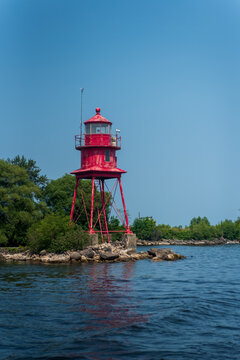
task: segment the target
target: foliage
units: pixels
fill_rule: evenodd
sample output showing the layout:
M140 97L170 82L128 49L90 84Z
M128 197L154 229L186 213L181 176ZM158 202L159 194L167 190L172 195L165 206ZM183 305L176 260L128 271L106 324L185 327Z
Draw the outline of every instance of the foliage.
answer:
M44 194L43 195L47 205L51 212L56 212L61 213L66 215L70 214L73 196L75 184L75 177L68 174L65 174L64 176L58 179L50 181L44 190ZM78 200L76 202L76 206L80 206Z
M75 177L67 174L58 179L48 182L47 177L40 174L40 170L35 161L18 155L14 159L0 160L0 246L25 246L27 241L32 250L51 249L55 251L65 251L70 248L75 249L81 249L88 240L88 238L84 230L88 230L88 221L86 217L80 189L76 200L74 217L82 227L72 225L69 229L69 221L75 184ZM240 239L240 217L236 221L226 220L214 226L210 224L208 218L199 216L191 219L189 226L173 226L162 224L156 225L155 220L150 217L136 218L131 228L139 238L147 240L173 239L188 240L198 240L211 239L223 237L230 240ZM106 206L106 214L109 230L113 231L112 241L121 239L121 232L124 228L116 217L109 218L110 209L109 202ZM90 180L80 180L79 184L82 191L88 216L90 216L92 185ZM101 195L95 187L95 198L93 216L93 224L95 224L100 213L102 224L104 219L100 206ZM106 200L110 194L105 193Z
M44 249L49 249L53 241L62 236L66 233L69 226L69 217L65 216L66 215L58 214L51 213L47 215L41 220L37 223L33 224L28 231L28 244L30 249L35 252L39 252Z
M169 225L162 224L160 225L152 226L152 228L147 227L144 223L144 219L148 218L139 219L135 219L133 231L135 231L137 235L143 239L156 241L164 239L194 240L214 240L212 239L223 237L230 240L239 239L240 241L240 217L234 222L230 220L226 220L214 226L210 224L209 220L205 217L195 217L190 220L190 225L183 228L180 226L176 226L172 227ZM145 231L148 229L148 233L144 233L142 230L143 227Z
M235 223L230 220L225 220L216 226L217 232L218 232L218 236L222 236L225 238L230 239L228 240L240 239L240 232L239 221L238 219Z
M153 232L154 231L156 227L156 223L155 220L150 217L144 217L142 218L138 218L134 220L133 226L133 230L136 234L139 239L150 240L151 240Z
M46 176L44 175L40 175L41 170L40 169L37 165L36 167L36 161L29 159L27 160L24 156L20 157L18 154L14 159L7 159L7 162L14 165L17 165L23 168L27 171L30 181L31 181L36 185L40 187L45 187L48 181Z
M57 253L62 253L68 250L81 250L88 245L89 241L89 235L80 227L76 225L70 227L68 231L62 236L59 237L55 239L51 242L50 251Z
M203 225L210 226L210 223L208 219L206 218L208 217L203 217L202 219L199 215L199 217L195 218L197 217L192 218L190 222L190 227L192 227L196 225Z
M0 159L0 236L0 245L16 246L25 244L27 230L34 222L42 218L46 209L43 203L38 200L41 194L41 189L31 181L26 170L16 165L13 165L5 161Z
M166 225L162 224L161 225L157 225L152 234L151 239L156 241L160 239L168 239L172 238L173 234L173 233L172 229L170 225Z
M89 239L87 234L82 230L82 228L76 225L71 225L69 228L69 217L61 214L56 214L52 213L45 216L39 223L32 225L28 232L28 238L29 240L28 245L31 250L38 253L42 250L46 250L59 253L69 250L78 250L83 248L87 244Z
M121 226L119 219L113 216L112 215L108 223L108 228L110 231L114 231L115 232L111 234L112 236L112 240L113 242L117 240L121 240L122 236L122 232L125 228L122 224ZM116 232L119 231L121 232Z
M55 212L61 213L69 216L71 211L73 197L75 185L76 180L74 176L66 174L64 176L55 180L51 180L44 190L44 199L50 211ZM85 211L78 211L80 206L83 210L84 204L82 203L81 190L84 195L84 199L86 207L87 212L90 216L91 203L92 185L91 181L87 180L80 180L79 182L78 195L76 199L75 208L74 218L78 218L78 222L86 231L88 228L88 224L86 216ZM101 205L100 204L100 193L97 191L95 191L95 198L93 216L93 223L95 223L98 217L97 204ZM108 217L109 211L109 202L105 210ZM106 198L108 195L106 192L105 194Z

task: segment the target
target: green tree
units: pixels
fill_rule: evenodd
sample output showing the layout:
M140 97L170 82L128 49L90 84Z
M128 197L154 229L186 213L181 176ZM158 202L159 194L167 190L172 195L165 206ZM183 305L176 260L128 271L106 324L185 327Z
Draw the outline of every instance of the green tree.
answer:
M194 217L190 222L190 230L192 239L198 240L211 239L212 239L218 236L217 235L216 228L210 224L209 219L208 221L207 217L202 217L201 219L200 215L198 218Z
M227 220L226 218L226 220L221 222L220 224L216 225L216 227L218 234L219 237L222 236L227 239L231 240L238 239L239 237L239 225L237 220L235 223L231 220Z
M108 229L111 231L115 231L112 234L112 241L121 240L122 236L122 231L126 229L125 228L122 224L121 225L119 219L113 216L112 215L108 223ZM119 233L116 231L120 231Z
M51 180L48 184L44 190L43 195L45 201L50 211L63 214L70 216L72 204L75 185L76 177L65 173L65 175L55 180ZM74 218L78 218L78 222L86 231L88 228L88 224L85 213L80 189L78 189L78 195L76 199L75 207L75 211ZM80 180L80 185L83 194L87 212L89 217L90 217L91 202L92 184L90 180ZM97 203L100 208L100 193L96 190L95 195L93 218L94 224L98 218ZM108 218L109 210L109 202L106 206L106 212ZM105 193L105 197L107 200L108 193ZM101 218L102 220L102 213Z
M29 159L27 160L24 156L20 157L18 154L16 157L12 159L8 158L7 162L11 164L20 166L26 170L29 176L30 181L31 181L36 185L42 188L44 188L46 185L48 181L47 177L44 175L40 175L41 169L37 166L36 165L36 161Z
M66 232L69 226L69 217L62 214L57 214L51 213L48 214L41 220L37 223L35 223L29 228L28 233L28 245L33 251L38 252L44 249L49 249L53 241L59 237L65 235Z
M170 225L169 225L159 224L161 225L157 225L154 231L153 230L152 240L159 241L157 240L166 239L171 239L173 234L172 235L172 230Z
M27 171L23 168L16 165L13 165L5 161L0 159L0 244L4 245L13 246L24 245L26 240L26 233L29 227L36 221L43 217L45 210L45 205L39 200L41 193L41 189L30 180Z
M206 218L208 217L203 217L202 219L199 215L199 217L195 218L197 217L192 218L190 222L190 227L194 226L195 225L204 224L208 226L210 226L210 223L208 219Z
M142 218L136 218L134 221L133 226L133 230L136 234L139 239L147 240L151 240L153 233L156 228L156 224L155 220L149 217L146 217Z
M38 253L42 250L46 250L54 252L60 253L64 252L68 250L79 250L84 248L84 246L88 244L89 240L89 236L82 229L82 228L76 225L69 226L69 217L65 215L61 214L50 213L45 216L42 220L37 223L33 224L28 231L28 245L31 250Z

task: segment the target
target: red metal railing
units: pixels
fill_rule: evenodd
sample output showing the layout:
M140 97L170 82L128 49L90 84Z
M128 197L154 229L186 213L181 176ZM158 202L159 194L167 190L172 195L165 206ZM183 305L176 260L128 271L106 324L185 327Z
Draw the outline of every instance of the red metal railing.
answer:
M121 138L118 134L114 135L99 134L95 134L87 135L85 134L81 136L79 135L75 135L75 148L78 149L84 146L108 146L106 147L111 146L120 149L121 147Z

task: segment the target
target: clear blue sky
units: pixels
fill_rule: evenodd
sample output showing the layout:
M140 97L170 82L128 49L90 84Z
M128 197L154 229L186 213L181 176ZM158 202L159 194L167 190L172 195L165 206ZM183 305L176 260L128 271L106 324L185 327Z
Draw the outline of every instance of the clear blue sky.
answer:
M42 170L50 179L54 179L79 167L79 154L74 148L74 135L79 132L80 103L80 87L85 87L83 116L85 120L94 115L96 106L100 106L102 114L114 123L113 127L121 129L122 149L118 154L118 166L128 171L123 180L127 207L133 221L140 211L141 216L153 216L158 223L168 223L172 225L187 225L194 216L207 216L213 225L226 218L235 219L240 215L240 163L239 159L240 101L240 0L150 0L146 1L78 0L0 0L0 119L1 123L0 140L0 157L5 159L19 154L34 159Z

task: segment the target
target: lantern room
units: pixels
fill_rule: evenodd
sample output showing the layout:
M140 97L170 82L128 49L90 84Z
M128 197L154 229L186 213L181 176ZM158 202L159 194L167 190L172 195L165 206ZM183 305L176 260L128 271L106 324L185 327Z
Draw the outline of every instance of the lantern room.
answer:
M121 138L117 132L115 135L112 135L112 123L100 114L100 108L96 108L96 115L84 122L85 127L83 136L75 135L75 145L76 149L81 151L81 169L84 170L88 169L89 170L93 169L99 171L114 171L114 176L119 172L126 172L117 168L117 163L116 150L120 150L121 146ZM108 178L112 175L108 172Z

